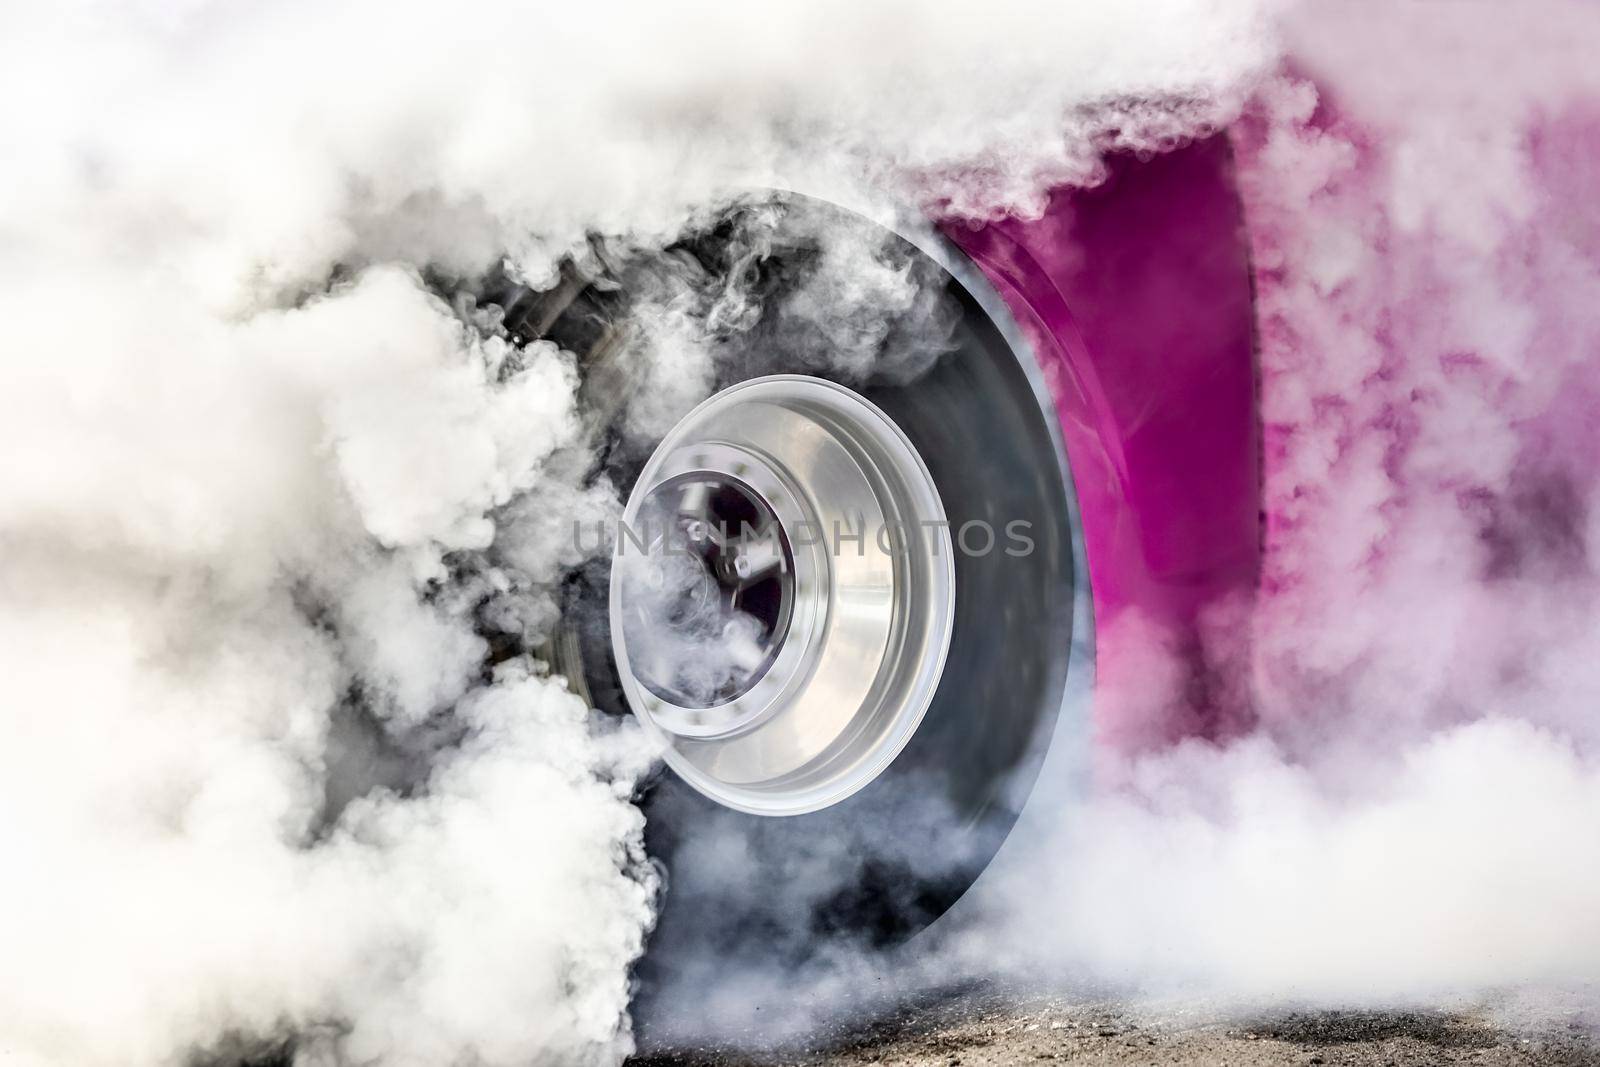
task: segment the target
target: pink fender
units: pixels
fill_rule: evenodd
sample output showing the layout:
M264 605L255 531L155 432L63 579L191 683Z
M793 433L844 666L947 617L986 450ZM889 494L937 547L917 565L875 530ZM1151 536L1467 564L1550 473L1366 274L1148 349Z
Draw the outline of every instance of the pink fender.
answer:
M1250 262L1229 141L1220 135L1146 161L1117 157L1106 182L1088 191L1059 190L1036 221L1010 219L975 229L953 224L947 234L975 261L1006 300L1034 347L1055 396L1079 501L1095 613L1097 730L1102 740L1125 750L1189 735L1226 736L1248 724L1248 710L1209 683L1217 677L1206 638L1226 610L1252 596L1260 571L1261 467ZM1184 707L1153 696L1157 688L1170 695L1173 669L1183 672ZM1146 683L1159 670L1161 687Z

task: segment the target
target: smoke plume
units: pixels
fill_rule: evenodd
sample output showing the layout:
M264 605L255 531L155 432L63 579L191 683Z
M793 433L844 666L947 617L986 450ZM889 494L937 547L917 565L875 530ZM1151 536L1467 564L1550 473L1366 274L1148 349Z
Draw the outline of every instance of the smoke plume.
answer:
M726 1035L781 1001L787 1029L955 974L1093 983L1139 994L1198 989L1238 1000L1380 1001L1600 981L1600 847L1596 422L1600 333L1600 82L1590 61L1600 28L1591 6L1550 0L1514 19L1502 4L1289 6L1264 0L988 5L812 3L754 13L706 3L537 10L514 4L108 3L79 1L0 14L0 404L0 856L0 1044L22 1065L165 1064L278 1052L304 1063L616 1063L631 1050L630 981L663 899L637 800L656 756L633 723L594 713L542 659L572 574L597 563L570 531L620 514L612 470L635 461L722 377L778 368L894 382L921 372L951 328L912 262L822 216L770 212L764 187L977 218L1038 211L1051 187L1095 182L1106 151L1157 152L1232 122L1256 272L1266 476L1265 578L1255 607L1219 606L1212 651L1254 714L1240 737L1102 757L1083 781L1084 737L1064 731L1022 827L975 894L913 961L860 947L780 971L706 967L705 1015L681 1021L676 1036ZM627 291L628 328L588 348L516 337L492 294L505 282L553 294L577 274ZM797 912L871 876L856 838L815 844L773 906ZM702 864L734 899L762 893L773 875L717 853ZM1156 668L1129 701L1179 718L1184 695ZM761 264L801 248L814 268L779 293L763 289ZM937 866L940 842L916 838L891 859ZM693 247L716 229L721 260Z
M976 17L953 7L822 3L752 14L708 4L541 10L513 4L85 3L9 6L0 38L0 311L0 668L5 744L1 750L0 1043L23 1064L161 1064L279 1050L303 1063L615 1062L629 1050L628 975L650 929L658 885L632 798L654 755L633 724L596 717L533 655L560 613L559 584L585 557L564 532L618 508L598 455L605 441L639 449L710 389L718 331L737 328L740 302L673 279L624 345L609 389L587 381L574 352L511 338L485 287L499 277L551 291L605 247L661 251L756 187L802 188L865 203L901 199L983 214L1032 208L1049 185L1092 179L1106 147L1151 148L1231 118L1271 48L1258 4L1163 0L1136 14L1020 2ZM827 288L795 294L797 357L864 371L892 345L870 308L914 314L917 297L895 263L818 235L837 267Z

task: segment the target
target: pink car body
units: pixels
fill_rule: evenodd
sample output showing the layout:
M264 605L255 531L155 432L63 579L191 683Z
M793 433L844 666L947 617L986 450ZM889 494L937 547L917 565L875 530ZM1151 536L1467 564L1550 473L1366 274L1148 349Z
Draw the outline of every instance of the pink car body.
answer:
M1222 736L1243 726L1248 710L1206 692L1205 628L1228 606L1254 594L1261 556L1261 452L1249 250L1227 137L1217 136L1146 161L1114 160L1108 180L1091 190L1058 192L1041 218L949 229L949 236L972 258L1004 298L1034 347L1056 401L1079 503L1095 618L1096 730L1101 741L1126 749L1190 734ZM1152 648L1195 676L1188 707L1139 708L1140 676L1149 669Z

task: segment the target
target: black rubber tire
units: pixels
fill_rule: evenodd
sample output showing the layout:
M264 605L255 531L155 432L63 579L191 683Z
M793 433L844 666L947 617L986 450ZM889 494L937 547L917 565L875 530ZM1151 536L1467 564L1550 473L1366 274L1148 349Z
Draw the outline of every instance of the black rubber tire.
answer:
M927 372L904 384L838 379L880 406L910 438L934 476L955 538L969 522L986 523L996 542L986 553L956 551L955 632L938 692L911 742L880 778L846 801L810 815L777 818L748 815L719 806L663 771L644 796L648 849L664 871L664 889L657 925L637 975L636 1018L647 1043L653 1030L704 1010L714 985L753 968L789 967L843 948L889 948L928 926L964 893L1003 843L1032 787L1064 701L1078 576L1074 571L1074 509L1053 406L1040 386L1041 377L1015 327L990 315L999 298L967 288L985 285L975 272L959 280L910 242L893 236L919 264L955 313L952 346ZM621 704L604 627L586 625L584 668L590 693L601 707ZM718 387L770 373L817 373L779 359L746 360ZM980 548L986 538L973 526L967 544ZM1017 522L1032 545L1007 537ZM753 344L752 351L781 351L781 344ZM603 594L603 576L592 583L591 598Z

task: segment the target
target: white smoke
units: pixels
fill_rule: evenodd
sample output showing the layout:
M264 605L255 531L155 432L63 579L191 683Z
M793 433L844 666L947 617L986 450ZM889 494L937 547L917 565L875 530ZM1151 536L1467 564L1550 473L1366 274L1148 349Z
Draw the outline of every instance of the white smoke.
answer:
M936 201L983 212L1034 205L1048 184L1091 177L1105 145L1152 146L1229 118L1270 49L1259 4L1164 0L1129 9L1018 3L982 13L918 4L806 4L762 15L711 4L536 7L286 2L9 5L0 21L0 443L0 808L1 1038L16 1063L156 1064L282 1045L306 1063L613 1062L628 1050L627 975L651 921L654 884L631 795L651 756L636 729L595 718L527 653L555 617L554 583L583 556L565 539L569 519L614 515L614 490L594 476L592 431L573 357L545 344L516 352L485 315L454 295L497 266L541 286L592 231L646 246L666 240L738 189L774 185ZM638 353L637 380L692 380L660 408L658 426L708 387L697 353L656 345Z
M494 1061L625 1047L616 1027L627 998L624 970L649 919L653 878L638 849L642 821L628 796L651 755L635 732L590 723L580 701L514 663L480 684L486 648L469 615L422 594L443 575L442 552L488 545L487 509L536 482L548 453L575 433L569 361L547 348L503 386L493 385L480 347L404 272L383 268L323 301L229 325L181 306L156 308L110 292L101 306L119 323L117 337L39 340L36 359L7 361L3 559L6 701L4 852L7 1040L31 1062L155 1062L227 1035L303 1034L349 1058L450 1062L471 1050ZM402 794L384 788L349 799L333 722L357 701L399 753L423 761Z
M570 523L616 517L615 489L594 476L592 422L573 357L545 344L517 352L475 308L445 298L500 264L542 286L593 231L651 249L754 185L810 189L855 202L896 198L980 214L1036 209L1050 185L1093 179L1105 147L1156 149L1231 118L1271 52L1269 3L1166 1L1126 5L812 4L754 14L710 4L555 10L362 4L13 5L0 44L0 597L1 752L0 1035L20 1063L154 1063L285 1042L306 1062L614 1061L627 1051L628 972L652 921L655 887L632 794L652 755L635 729L596 718L527 654L558 613L553 586L582 559ZM1590 205L1597 131L1593 9L1552 0L1513 25L1495 4L1310 7L1290 23L1293 62L1314 81L1277 80L1258 95L1242 171L1260 280L1273 588L1252 628L1259 731L1223 749L1197 743L1142 757L1042 831L1025 881L990 886L992 911L965 932L963 966L1342 1002L1599 977L1596 736L1593 434L1600 226ZM645 444L712 387L716 337L739 325L742 294L673 287L643 317L627 363L630 430ZM796 354L858 373L884 354L873 310L919 317L915 287L873 250L830 239L831 270L794 298Z

